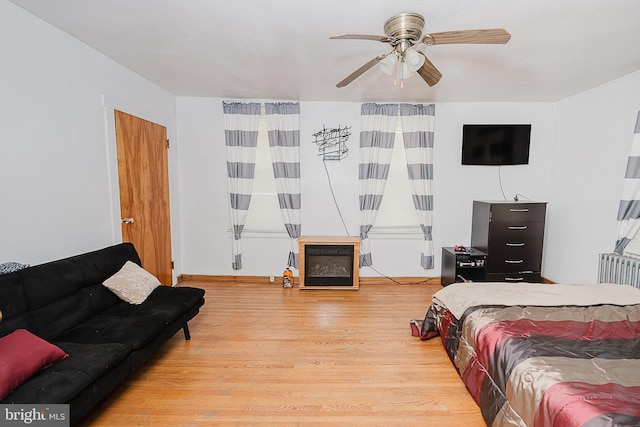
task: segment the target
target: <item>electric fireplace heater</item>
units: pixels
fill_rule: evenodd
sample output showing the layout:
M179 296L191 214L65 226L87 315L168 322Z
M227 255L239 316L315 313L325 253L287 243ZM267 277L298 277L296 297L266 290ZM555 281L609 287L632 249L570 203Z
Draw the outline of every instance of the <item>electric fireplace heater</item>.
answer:
M360 239L351 237L299 237L300 249L300 289L358 289L359 280L358 269Z

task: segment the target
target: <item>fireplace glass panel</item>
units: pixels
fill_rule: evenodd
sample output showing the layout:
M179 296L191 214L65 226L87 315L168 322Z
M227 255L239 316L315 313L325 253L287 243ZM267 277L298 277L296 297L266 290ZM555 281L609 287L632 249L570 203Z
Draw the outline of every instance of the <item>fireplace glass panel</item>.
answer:
M354 249L352 245L305 245L305 284L310 285L343 286L353 286Z

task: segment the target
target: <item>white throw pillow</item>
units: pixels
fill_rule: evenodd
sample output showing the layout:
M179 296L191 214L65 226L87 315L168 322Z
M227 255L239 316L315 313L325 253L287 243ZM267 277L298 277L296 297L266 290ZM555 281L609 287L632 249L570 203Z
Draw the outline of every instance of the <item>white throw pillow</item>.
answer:
M154 276L133 262L127 261L123 267L115 274L103 282L103 285L109 289L123 300L131 304L142 304L155 288L161 285L159 280Z

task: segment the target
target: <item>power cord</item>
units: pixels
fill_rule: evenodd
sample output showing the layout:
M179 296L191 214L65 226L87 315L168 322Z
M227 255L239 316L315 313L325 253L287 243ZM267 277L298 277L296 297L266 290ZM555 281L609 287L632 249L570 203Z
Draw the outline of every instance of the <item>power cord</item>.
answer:
M370 268L381 276L382 276L395 283L395 284L402 285L413 285L427 283L430 279L428 278L424 280L416 282L410 283L403 283L387 275L382 273L376 269L372 266L368 266L366 267Z
M347 236L350 236L347 226L340 209L332 186L331 179L326 165L326 161L323 157L323 164L327 178L332 197L338 213L339 215L345 230Z
M499 181L500 187L503 197L503 198L506 202L507 199L503 188L501 174L501 166L499 166ZM517 202L522 198L527 199L525 200L532 201L529 198L519 193L516 193L513 199L516 203Z
M388 279L397 284L401 284L400 282L387 275L382 273L376 269L372 266L366 266L370 268L381 276L382 276Z
M501 168L500 164L498 168L499 176L499 183L500 187L503 197L503 198L506 202L507 199L503 188L501 174Z

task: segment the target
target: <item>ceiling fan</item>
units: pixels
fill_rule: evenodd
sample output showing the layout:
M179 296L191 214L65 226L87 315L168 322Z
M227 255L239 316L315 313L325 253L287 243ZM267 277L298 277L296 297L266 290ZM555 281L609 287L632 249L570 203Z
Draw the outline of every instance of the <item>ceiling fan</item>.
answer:
M353 72L337 84L338 88L346 86L369 69L378 64L384 72L388 74L400 72L401 79L409 77L412 72L417 72L430 87L436 85L442 76L440 72L429 60L422 51L418 50L416 45L420 43L428 46L444 44L506 44L511 38L510 33L503 29L482 29L440 32L422 35L424 20L423 16L417 13L400 13L387 20L384 25L385 36L362 34L343 34L330 37L330 39L343 39L372 40L390 44L393 50L388 53L377 56Z

